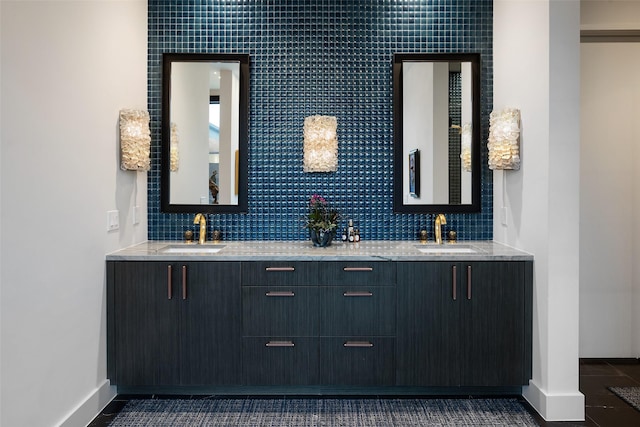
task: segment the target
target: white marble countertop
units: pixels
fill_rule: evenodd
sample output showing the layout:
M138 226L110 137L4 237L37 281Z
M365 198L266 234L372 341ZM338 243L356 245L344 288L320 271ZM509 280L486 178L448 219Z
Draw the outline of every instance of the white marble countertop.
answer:
M329 247L314 247L310 241L270 241L230 241L208 242L203 245L185 243L178 241L149 241L111 253L106 256L107 261L166 261L173 260L206 261L277 261L281 260L298 261L453 261L457 260L476 261L533 261L533 255L492 241L461 241L439 245L432 242L423 244L419 241L363 241L356 243L333 242Z

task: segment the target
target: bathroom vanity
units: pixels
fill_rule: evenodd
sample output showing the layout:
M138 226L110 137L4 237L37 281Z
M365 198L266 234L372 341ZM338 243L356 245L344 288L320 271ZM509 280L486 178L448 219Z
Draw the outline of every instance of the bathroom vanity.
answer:
M518 393L531 377L532 255L488 241L438 245L399 241L370 241L317 248L304 241L227 242L199 246L153 241L107 255L107 297L108 377L121 393L320 394L405 394Z

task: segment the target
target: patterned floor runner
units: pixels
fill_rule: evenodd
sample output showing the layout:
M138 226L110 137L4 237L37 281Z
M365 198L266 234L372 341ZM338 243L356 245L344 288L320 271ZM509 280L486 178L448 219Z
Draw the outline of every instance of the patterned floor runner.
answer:
M109 426L111 427L210 426L302 426L314 427L345 426L351 427L400 426L538 426L534 418L516 398L484 399L336 399L302 399L298 398L282 399L262 398L250 399L204 398L200 399L150 399L130 400Z
M615 394L628 403L636 409L640 411L640 387L609 387L609 389Z

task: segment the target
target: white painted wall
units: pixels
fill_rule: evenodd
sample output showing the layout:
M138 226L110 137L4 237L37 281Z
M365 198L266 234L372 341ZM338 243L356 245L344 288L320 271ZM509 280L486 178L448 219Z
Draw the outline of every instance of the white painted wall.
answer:
M404 62L403 67L403 148L403 186L404 204L447 204L449 199L448 147L449 97L449 72L448 63ZM419 149L419 197L409 196L409 152Z
M1 377L0 425L8 427L84 426L115 393L106 380L105 253L146 240L147 174L119 170L118 141L118 113L121 108L146 108L146 2L135 0L85 1L22 1L0 2L0 73L1 79L0 128L0 177L1 229L0 262ZM106 233L106 211L120 210L120 231ZM132 225L132 207L138 205L142 214L139 225Z
M640 2L636 0L581 0L580 23L581 29L588 30L619 30L640 29L640 22L637 17L640 12Z
M227 204L238 205L238 196L236 190L236 178L237 174L236 163L236 153L239 149L239 115L240 91L239 72L222 69L220 73L220 144L219 151L220 155L218 181L220 191L218 195L218 200L220 204Z
M494 172L494 240L534 253L533 362L533 379L522 393L546 420L584 420L584 396L578 391L579 247L579 59L579 0L494 0L494 110L512 106L522 110L521 171ZM506 225L502 225L500 212L504 206L508 212Z
M637 125L640 114L640 43L581 43L581 141L580 278L580 357L640 357L640 232L640 131ZM583 1L581 9L581 28L590 30L640 29L640 2L618 1Z
M461 125L471 124L473 120L473 89L472 85L473 79L472 67L470 62L463 62L461 65ZM461 162L460 169L461 191L461 204L472 204L472 180L471 171L466 171L463 164ZM466 137L462 136L461 139ZM476 124L478 127L480 124Z
M177 171L170 173L170 200L172 204L209 204L209 121L209 108L210 100L209 91L210 65L206 63L182 62L174 62L172 66L171 79L171 121L176 124L178 132L179 167Z

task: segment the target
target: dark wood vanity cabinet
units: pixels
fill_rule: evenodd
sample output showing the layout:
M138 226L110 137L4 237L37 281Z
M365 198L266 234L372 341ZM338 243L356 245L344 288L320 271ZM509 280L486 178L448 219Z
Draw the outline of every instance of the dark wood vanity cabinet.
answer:
M398 306L403 308L398 312L396 382L399 386L512 386L525 385L531 377L531 330L532 262L506 262L398 262Z
M320 301L318 307L320 314L320 371L321 383L327 385L356 386L393 386L395 381L395 371L396 299L396 283L395 264L391 262L328 262L323 264L320 292Z
M318 289L316 283L318 263L308 262L249 262L242 264L242 302L243 324L242 338L243 346L243 379L245 384L264 386L268 385L285 386L318 384L319 378L318 343L316 337L318 333Z
M240 384L241 363L238 356L241 352L240 263L234 262L157 262L115 261L107 263L108 309L108 374L112 383L123 386L226 385Z
M261 385L393 385L394 377L395 295L395 266L389 262L311 262L260 262L244 263L242 267L244 378L246 384Z
M443 261L313 261L277 262L255 261L209 262L107 261L108 377L124 390L176 390L186 386L225 391L234 386L288 390L351 390L369 387L377 393L431 392L452 387L513 387L528 383L531 372L532 261L447 262Z

